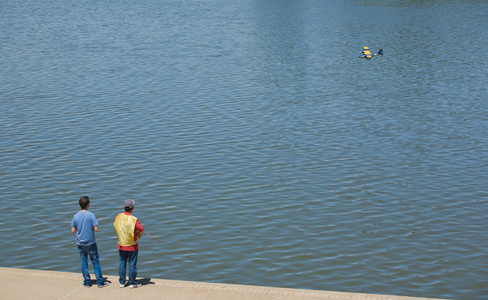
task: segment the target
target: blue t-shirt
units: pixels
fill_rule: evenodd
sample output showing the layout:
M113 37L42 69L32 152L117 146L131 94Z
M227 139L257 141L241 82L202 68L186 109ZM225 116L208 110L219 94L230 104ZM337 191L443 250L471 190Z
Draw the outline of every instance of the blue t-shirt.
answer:
M74 215L71 226L77 229L76 237L77 245L86 246L92 245L92 244L96 243L95 237L95 233L93 227L99 225L94 214L88 211L80 211Z

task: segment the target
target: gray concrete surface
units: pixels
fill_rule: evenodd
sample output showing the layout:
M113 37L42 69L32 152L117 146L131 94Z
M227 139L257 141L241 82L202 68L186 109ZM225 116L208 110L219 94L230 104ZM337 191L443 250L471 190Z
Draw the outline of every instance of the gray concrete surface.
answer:
M104 275L111 285L104 288L98 288L92 276L93 285L89 288L83 287L81 273L72 273L52 271L8 268L0 268L0 299L34 299L38 300L47 299L85 300L90 299L144 300L155 299L188 300L283 300L302 299L306 300L319 299L383 300L387 299L394 300L434 299L432 298L419 298L411 297L339 292L266 287L241 285L197 282L181 281L147 278L137 278L142 287L133 289L119 287L117 276Z

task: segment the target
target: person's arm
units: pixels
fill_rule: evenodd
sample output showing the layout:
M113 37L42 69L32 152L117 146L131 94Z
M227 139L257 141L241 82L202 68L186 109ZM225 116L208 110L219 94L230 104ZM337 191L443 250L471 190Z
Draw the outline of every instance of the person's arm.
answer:
M137 220L135 226L135 232L137 236L138 239L143 235L144 231L144 229L141 223Z
M77 231L77 222L75 220L76 214L75 217L74 216L71 222L71 231L72 233L76 233Z
M94 232L98 232L99 228L98 230L98 225L99 225L97 220L94 214L91 214L92 218L92 224Z

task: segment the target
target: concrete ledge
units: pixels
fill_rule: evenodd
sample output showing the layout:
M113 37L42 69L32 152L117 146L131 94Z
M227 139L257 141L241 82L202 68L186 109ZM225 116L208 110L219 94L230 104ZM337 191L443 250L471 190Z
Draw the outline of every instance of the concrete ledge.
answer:
M181 281L146 278L137 278L142 286L136 289L120 288L118 282L118 276L105 276L107 280L111 282L110 286L103 288L98 288L94 281L92 286L88 288L82 286L82 273L68 273L64 272L6 268L0 268L0 280L2 284L1 299L84 299L109 299L126 300L145 299L198 300L265 300L278 299L282 300L311 299L330 299L381 300L388 299L393 300L436 299L430 298L417 298L411 297L367 294L279 288L226 284Z

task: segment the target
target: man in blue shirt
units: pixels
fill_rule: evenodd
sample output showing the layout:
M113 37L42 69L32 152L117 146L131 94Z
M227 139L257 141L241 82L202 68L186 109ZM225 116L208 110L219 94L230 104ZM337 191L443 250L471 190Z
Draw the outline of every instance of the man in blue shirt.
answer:
M100 288L108 286L110 284L104 281L99 260L97 245L95 238L95 232L98 232L98 223L94 214L88 211L90 202L88 196L84 196L79 199L80 211L74 215L71 225L71 229L72 233L76 233L77 246L80 254L82 271L83 277L84 277L83 286L90 287L90 275L88 269L88 263L87 256L90 256L97 280L97 284Z

